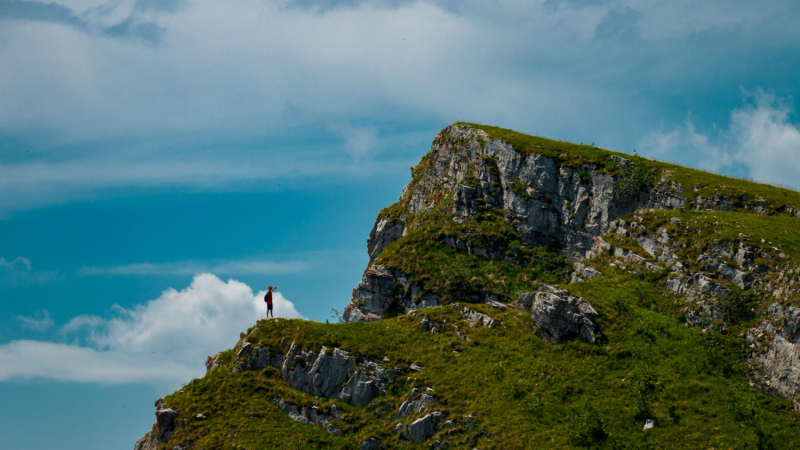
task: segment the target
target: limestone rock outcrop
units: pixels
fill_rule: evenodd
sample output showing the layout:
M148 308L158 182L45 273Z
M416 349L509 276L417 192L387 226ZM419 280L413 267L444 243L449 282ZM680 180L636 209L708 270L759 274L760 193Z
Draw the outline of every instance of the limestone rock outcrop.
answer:
M580 261L591 251L595 238L603 234L614 220L641 207L660 208L679 208L687 202L681 193L682 186L666 177L648 194L643 193L637 198L617 198L614 194L614 179L597 164L585 164L574 167L563 165L551 158L537 153L522 154L505 141L489 139L485 132L464 125L449 125L435 138L423 167L415 170L412 182L405 188L401 198L403 213L378 217L367 241L370 262L343 315L344 322L379 320L389 309L404 312L420 307L435 306L440 300L408 280L406 275L375 264L384 248L411 232L404 217L418 216L434 208L443 197L451 197L455 221L473 218L487 207L501 208L508 222L513 225L525 243L532 245L547 245L555 242L571 260ZM483 247L451 237L444 237L441 245L485 259L503 257L503 249ZM620 167L631 163L628 159L614 155Z
M302 348L293 343L286 356L282 369L282 377L289 385L298 390L312 395L326 397L339 397L342 392L342 386L355 371L355 362L348 353L338 349L334 349L330 353L325 346L319 353L312 351L302 351Z
M178 415L177 411L165 407L163 399L159 398L155 404L157 410L155 414L156 420L150 432L145 435L135 443L134 450L154 450L158 449L159 445L169 440L175 429L175 420Z
M428 403L432 403L437 401L436 397L427 393L423 393L419 396L420 390L416 388L413 388L411 394L400 406L395 414L391 416L392 419L396 419L408 417L411 414L419 412L422 407Z
M431 307L439 305L439 299L437 295L424 292L419 286L413 283L404 275L388 269L381 265L374 265L364 272L361 281L353 291L353 299L345 308L343 315L343 322L369 321L380 320L381 314L391 309L407 313L416 309Z
M785 307L775 301L769 308L769 316L756 327L752 328L747 334L746 338L750 343L750 348L757 350L766 346L766 352L755 352L753 360L762 370L761 379L767 389L780 397L792 399L800 395L800 308L791 306Z
M435 433L432 414L428 414L415 420L407 426L403 434L404 437L415 442L421 442L434 435Z
M395 377L394 371L387 371L376 361L363 361L359 370L353 357L346 351L336 348L322 347L319 352L304 349L292 341L284 353L277 349L272 351L266 346L252 345L245 335L235 348L237 358L234 362L235 370L261 370L270 366L280 369L282 379L295 389L312 395L330 398L339 398L348 403L358 406L365 406L375 398L385 393L386 383Z
M595 318L598 314L591 305L582 299L572 296L565 290L546 285L545 290L535 293L531 306L531 316L534 322L541 330L543 337L551 343L558 343L568 338L576 335L588 343L594 343L597 326Z
M329 433L336 435L341 435L341 431L337 426L329 421L334 418L341 420L343 418L341 412L340 414L334 404L329 411L322 411L316 406L309 408L302 406L298 409L294 404L289 403L277 398L271 399L280 406L278 407L293 420L301 424L314 426L319 425L323 426Z

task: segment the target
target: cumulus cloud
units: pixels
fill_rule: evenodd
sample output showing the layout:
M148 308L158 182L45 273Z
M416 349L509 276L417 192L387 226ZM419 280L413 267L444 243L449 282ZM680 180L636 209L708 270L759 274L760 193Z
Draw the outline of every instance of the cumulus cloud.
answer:
M789 117L793 111L791 103L759 90L753 96L753 102L745 107L732 112L730 132L737 144L734 159L741 162L749 168L751 176L756 179L793 186L799 189L798 177L800 173L800 131L797 124L790 122Z
M19 257L8 262L4 257L0 257L0 286L6 286L11 287L50 283L58 279L58 273L54 271L39 271L33 269L31 262L28 258Z
M78 270L78 275L91 276L154 276L193 275L205 272L221 275L233 275L256 274L266 275L273 274L289 274L300 273L308 269L308 263L300 261L279 262L254 260L234 261L224 261L213 263L198 261L188 260L171 263L151 263L147 262L104 267L85 267Z
M55 325L47 309L39 312L41 317L42 318L19 316L15 316L14 319L20 321L23 327L35 331L40 332L44 331Z
M708 131L697 130L691 114L682 126L651 131L641 141L639 146L643 153L652 157L666 159L681 164L698 166L704 169L752 178L760 181L789 186L799 187L797 179L800 168L800 128L790 120L793 109L789 101L759 89L752 93L744 92L745 105L731 111L729 125L725 127L712 126Z
M158 298L132 308L113 307L113 317L108 318L86 315L75 317L60 329L67 339L73 339L74 345L34 341L13 341L0 347L0 380L23 378L42 378L67 381L109 383L148 382L157 384L189 379L203 374L205 357L232 346L238 338L238 334L265 316L264 291L255 293L246 284L233 280L223 281L211 274L200 274L195 276L190 285L183 290L167 289ZM275 317L302 318L292 303L276 291L273 295Z

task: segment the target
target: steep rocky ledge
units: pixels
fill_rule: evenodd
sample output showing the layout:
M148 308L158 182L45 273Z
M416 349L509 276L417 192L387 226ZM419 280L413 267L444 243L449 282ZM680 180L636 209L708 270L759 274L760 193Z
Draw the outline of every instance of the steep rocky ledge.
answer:
M455 213L454 222L474 219L486 207L501 208L506 219L516 230L525 244L542 246L555 246L570 259L577 261L583 260L594 245L594 239L607 231L611 222L642 207L661 209L679 208L686 204L681 185L671 181L667 173L660 183L637 195L622 197L614 194L614 176L608 173L607 167L596 162L581 164L579 160L566 160L559 163L549 157L536 153L523 153L501 139L491 140L485 132L466 125L453 124L447 127L435 138L429 152L418 166L412 167L413 179L405 189L398 204L378 216L367 240L369 263L344 312L344 322L379 320L388 310L406 311L438 305L440 298L409 279L408 275L378 264L382 250L414 229L413 218L422 216L438 205L447 203L446 207ZM444 238L442 245L485 259L503 257L503 248L484 248L473 246L467 241ZM630 160L613 154L609 160L618 168L631 164ZM493 297L474 299L478 301L499 300Z

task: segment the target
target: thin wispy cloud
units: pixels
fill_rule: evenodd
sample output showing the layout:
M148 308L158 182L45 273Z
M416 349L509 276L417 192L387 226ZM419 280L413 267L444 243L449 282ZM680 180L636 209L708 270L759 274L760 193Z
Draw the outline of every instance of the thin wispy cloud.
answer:
M329 129L340 136L345 141L347 152L352 156L354 160L359 161L366 156L375 151L378 144L378 133L376 127L372 126L355 127L348 124L329 124Z
M96 36L116 38L135 39L148 44L156 44L164 38L165 29L153 21L141 20L134 14L114 24L105 26L100 22L87 18L88 14L81 14L59 2L43 2L27 0L3 0L0 4L0 19L29 21L50 23L66 25L91 36ZM148 1L150 2L141 2L143 6L134 8L134 12L145 11L153 8L150 4L158 2ZM141 4L137 0L137 5Z
M85 267L78 270L78 274L84 276L161 276L184 275L195 275L201 273L212 273L218 275L250 275L254 274L269 275L302 273L310 267L309 263L302 261L290 261L282 262L255 260L207 262L202 261L187 260L167 263L151 263L147 262L101 267Z
M47 310L43 310L35 317L15 316L14 319L20 322L22 327L33 331L40 332L46 331L54 325L54 322L50 316L49 312Z
M0 256L0 286L12 287L45 284L54 282L60 278L59 272L53 271L45 271L35 270L29 258L19 257L9 261Z

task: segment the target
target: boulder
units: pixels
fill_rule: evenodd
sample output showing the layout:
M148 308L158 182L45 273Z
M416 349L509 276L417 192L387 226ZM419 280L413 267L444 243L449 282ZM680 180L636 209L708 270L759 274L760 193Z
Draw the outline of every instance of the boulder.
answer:
M344 386L339 397L342 400L356 406L364 406L368 404L375 398L385 393L383 381L376 376L368 374L365 368L361 368L361 370L353 375Z
M313 425L314 423L308 418L297 410L294 405L291 404L280 399L279 404L279 408L285 413L293 420L305 425Z
M524 292L519 294L514 303L520 307L524 310L529 312L531 311L531 307L533 303L536 292Z
M207 372L211 371L219 365L218 359L219 355L219 353L213 357L208 355L205 365L206 365Z
M372 437L367 440L362 442L361 443L359 449L362 450L377 450L380 448L381 440L373 437Z
M574 265L575 270L571 276L571 283L581 282L587 279L590 279L601 274L598 270L591 266L579 262Z
M532 318L535 324L541 329L543 337L551 343L557 343L572 336L576 335L585 341L591 343L595 342L594 333L597 327L595 318L598 314L591 305L582 299L571 296L565 290L548 286L547 290L537 293L531 306Z
M463 317L469 324L473 328L479 328L483 327L492 328L503 325L502 323L483 313L471 309L454 302L453 307L461 311Z
M251 349L248 361L247 368L251 370L261 370L270 366L282 369L284 361L284 355L276 352L271 353L268 347L258 347L256 346Z
M426 393L415 400L410 397L403 402L399 408L397 413L390 417L393 419L404 418L413 413L419 412L420 410L425 404L437 401L437 398ZM415 394L412 390L412 396Z
M404 437L415 442L422 442L435 434L432 415L428 414L418 419L407 426L404 433Z
M372 265L364 273L360 282L357 287L353 289L353 297L351 301L345 308L342 319L345 322L372 321L380 320L382 314L390 310L402 311L407 313L417 309L432 307L439 305L439 298L436 294L427 293L417 285L410 282L407 276L401 273L388 269L382 265Z

